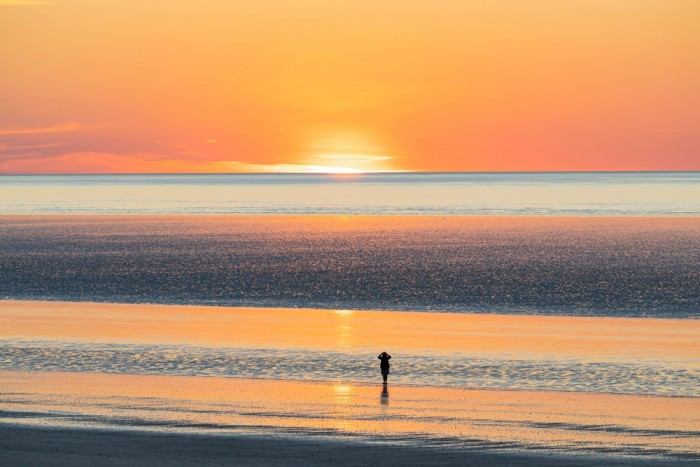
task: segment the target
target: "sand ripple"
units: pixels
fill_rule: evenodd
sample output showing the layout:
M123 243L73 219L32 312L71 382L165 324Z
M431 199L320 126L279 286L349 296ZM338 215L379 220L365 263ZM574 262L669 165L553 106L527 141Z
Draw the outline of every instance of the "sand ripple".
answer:
M9 340L0 340L0 364L4 369L19 370L165 375L207 376L325 381L376 382L379 376L372 350L347 352L310 349L239 348L203 347L183 345L141 345ZM401 384L466 388L487 388L668 395L700 397L700 374L695 367L685 367L677 365L627 362L589 362L572 359L519 359L487 358L459 353L432 355L428 354L402 354L400 363L393 366L391 380Z

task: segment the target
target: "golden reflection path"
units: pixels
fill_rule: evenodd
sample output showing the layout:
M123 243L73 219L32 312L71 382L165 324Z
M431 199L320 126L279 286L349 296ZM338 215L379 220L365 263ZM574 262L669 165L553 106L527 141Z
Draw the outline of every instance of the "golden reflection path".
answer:
M535 358L556 355L597 362L628 360L664 362L670 365L680 361L691 366L700 363L700 320L599 317L536 316L300 309L211 307L202 306L148 305L0 300L0 339L31 339L93 342L98 343L181 344L230 347L359 351L390 349L394 352L429 351L436 354L458 352L498 356L502 358Z

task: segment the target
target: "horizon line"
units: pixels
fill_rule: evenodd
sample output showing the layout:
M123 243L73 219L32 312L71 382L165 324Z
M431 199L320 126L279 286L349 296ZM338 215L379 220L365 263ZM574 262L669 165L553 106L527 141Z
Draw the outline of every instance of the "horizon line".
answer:
M317 172L112 172L60 173L0 173L0 176L113 176L118 175L149 176L158 175L162 176L173 175L291 175L329 176L347 178L370 175L396 175L455 174L557 174L610 173L700 173L700 169L691 169L689 170L566 170L559 171L555 170L547 171L413 171L409 170L399 171L380 171L349 173Z

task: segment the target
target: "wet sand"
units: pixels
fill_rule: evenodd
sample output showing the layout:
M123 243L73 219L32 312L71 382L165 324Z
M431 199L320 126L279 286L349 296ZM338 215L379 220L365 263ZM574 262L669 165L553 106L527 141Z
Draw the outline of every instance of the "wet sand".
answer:
M3 298L135 303L169 303L177 305L0 301L0 465L312 465L316 464L421 465L689 465L700 462L699 327L699 310L700 218L436 218L221 216L1 216L0 227L0 294ZM377 383L376 354L382 349L397 354L387 397ZM551 315L543 316L461 314L470 311ZM191 304L244 305L256 308L201 307ZM407 309L433 311L407 314Z
M50 429L11 426L0 424L0 465L7 466L103 467L200 466L296 466L302 467L318 465L437 466L612 466L696 466L697 461L669 460L661 458L630 458L613 456L573 455L518 452L487 452L477 449L438 448L427 446L403 446L399 444L370 444L333 440L306 440L275 437L239 436L212 436L189 434L140 433L121 431Z
M334 460L343 463L386 463L399 465L413 459L425 465L433 462L458 465L466 462L568 465L628 464L700 461L699 399L621 395L549 392L465 390L390 385L385 396L381 385L218 378L35 372L0 372L0 438L4 453L26 461L22 465L38 465L55 455L67 465L94 462L147 464L150 459L184 461L202 458L214 464L239 459L243 463L270 465Z
M240 465L305 465L328 462L352 464L523 465L627 465L700 462L700 397L676 397L697 390L699 321L691 320L482 315L336 310L239 308L54 302L0 301L0 365L0 383L0 451L10 465L171 465L232 463ZM378 381L376 350L386 343L395 360L387 395ZM634 394L642 386L609 369L635 367L660 393L653 395ZM449 374L429 373L436 367L448 367L453 362L464 363ZM529 360L518 374L512 359ZM539 390L513 390L524 383ZM423 360L427 370L414 362Z
M337 350L345 348L373 348L382 345L404 353L429 347L431 352L490 352L517 355L565 355L593 360L663 359L677 357L700 361L700 348L696 345L700 335L700 320L559 316L497 315L354 310L336 310L133 304L117 304L73 302L0 300L0 339L14 338L89 341L93 342L168 343L229 347L233 345L256 348Z
M700 397L700 347L700 320L593 317L566 317L337 310L249 308L24 301L0 301L0 361L4 369L24 370L220 376L371 382L377 379L376 356L384 348L394 355L392 381L403 385L592 392L613 392Z

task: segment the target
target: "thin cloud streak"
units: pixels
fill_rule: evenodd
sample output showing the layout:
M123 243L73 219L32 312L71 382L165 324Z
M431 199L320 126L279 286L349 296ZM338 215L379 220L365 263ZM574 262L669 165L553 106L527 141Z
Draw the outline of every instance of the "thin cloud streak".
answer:
M39 144L33 145L29 145L11 146L1 143L0 144L0 153L4 152L6 153L12 151L32 150L39 149L52 148L59 147L65 144L61 142L55 142L53 143Z
M398 170L384 169L368 169L364 170L341 166L324 166L309 164L277 163L273 164L262 164L231 160L205 162L179 159L175 155L134 153L124 154L90 151L77 152L53 155L43 155L39 153L15 154L0 158L0 173L15 174L70 173L242 173L315 173L324 172L347 173L376 172L393 172Z
M51 126L39 127L9 128L0 128L0 136L29 135L51 133L69 132L83 130L95 127L93 126L88 126L78 122L68 121L63 123Z

